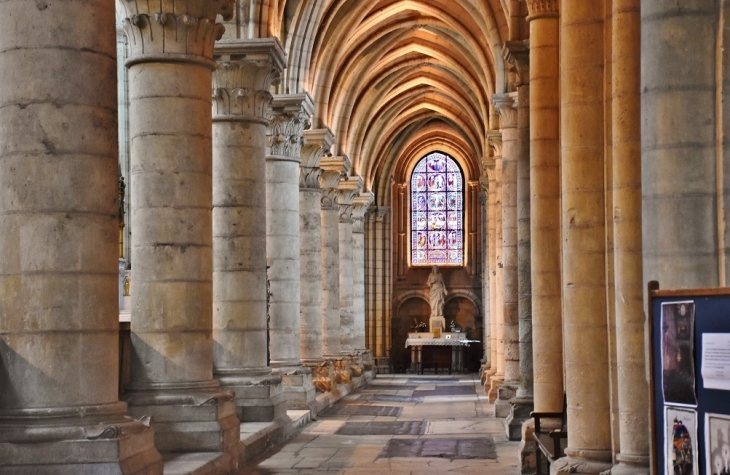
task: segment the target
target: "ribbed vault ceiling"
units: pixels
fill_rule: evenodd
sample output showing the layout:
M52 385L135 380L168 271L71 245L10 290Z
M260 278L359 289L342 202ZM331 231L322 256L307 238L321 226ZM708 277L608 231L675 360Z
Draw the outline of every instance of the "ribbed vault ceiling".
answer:
M250 36L279 37L287 50L288 64L279 90L283 93L309 92L317 103L313 128L330 127L336 138L335 154L349 156L353 163L352 172L363 176L366 189L375 191L393 176L397 163L411 163L430 151L440 150L450 154L462 164L469 179L478 179L480 159L488 154L487 134L491 94L505 92L502 44L520 34L509 27L510 19L521 15L524 3L516 0L266 0L262 1L248 0L241 4L250 22Z

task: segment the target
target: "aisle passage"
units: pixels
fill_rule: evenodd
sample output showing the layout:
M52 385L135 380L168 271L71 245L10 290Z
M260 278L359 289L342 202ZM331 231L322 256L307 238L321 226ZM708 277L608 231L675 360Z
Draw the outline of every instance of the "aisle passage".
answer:
M400 474L482 474L517 475L518 442L507 442L503 421L492 416L493 408L487 401L476 375L460 376L434 376L380 375L369 387L345 398L320 414L318 418L285 444L263 456L241 473L253 475L294 474L333 474L354 475L379 473Z

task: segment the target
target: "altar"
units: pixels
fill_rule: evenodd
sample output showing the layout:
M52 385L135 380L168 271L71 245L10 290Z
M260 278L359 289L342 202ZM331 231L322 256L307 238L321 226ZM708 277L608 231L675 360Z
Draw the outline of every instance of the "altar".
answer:
M453 372L464 372L465 366L464 349L472 343L479 343L479 340L468 340L466 333L454 332L444 332L436 339L432 333L409 333L404 346L411 349L411 363L410 368L412 372L422 374L425 367L432 367L438 373L439 368L448 369L449 375Z

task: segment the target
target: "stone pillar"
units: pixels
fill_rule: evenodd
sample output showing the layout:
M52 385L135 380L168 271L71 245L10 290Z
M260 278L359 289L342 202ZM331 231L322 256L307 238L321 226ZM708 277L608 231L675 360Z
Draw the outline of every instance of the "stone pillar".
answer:
M319 162L322 172L320 178L320 185L322 189L321 208L322 232L321 238L322 258L323 353L326 358L336 363L342 360L340 298L340 270L339 221L338 186L341 178L349 173L350 164L346 157L325 157ZM348 382L350 376L349 372L340 372L338 376L340 382Z
M510 414L506 422L507 434L511 440L520 440L522 435L522 424L530 418L530 413L533 409L533 376L531 288L530 241L530 150L529 124L530 118L529 95L529 51L527 42L507 42L502 54L516 74L518 95L517 126L518 136L516 149L517 163L517 272L519 339L519 384L515 398L510 401L512 406ZM530 444L521 450L521 467L526 468L526 462L535 456Z
M309 127L314 108L312 100L307 93L292 95L276 95L272 103L274 115L271 121L268 140L269 152L266 161L266 250L270 284L270 344L271 366L281 372L288 408L306 408L314 400L315 390L312 383L311 370L302 366L300 354L300 281L299 212L299 163L304 129Z
M151 416L155 432L155 444L162 451L222 451L239 450L239 425L232 393L220 390L218 381L213 379L212 308L212 142L211 91L214 41L222 35L223 27L214 23L223 3L206 0L191 0L172 9L167 3L122 2L125 12L125 30L130 40L131 53L126 63L129 70L131 159L132 295L131 335L132 343L131 381L126 398L134 417Z
M490 283L491 303L492 365L488 378L488 385L485 385L485 391L492 402L496 400L498 387L504 379L503 320L501 281L502 276L501 261L502 250L501 207L501 196L500 185L502 166L502 134L498 131L489 131L488 138L492 154L492 159L489 166L491 170L490 178L490 254L492 279Z
M265 193L266 134L271 97L269 86L276 80L285 63L284 51L277 39L260 39L256 40L227 40L218 42L215 49L218 68L214 75L213 89L213 306L214 374L224 388L235 391L238 417L243 422L270 421L287 416L280 375L273 375L267 360L266 253L266 223L261 217L266 214Z
M530 35L530 188L531 192L530 213L531 270L532 292L533 381L535 410L543 412L561 412L563 404L563 369L561 273L560 147L559 136L560 113L559 88L559 1L528 0Z
M0 2L0 70L3 76L0 94L0 367L0 472L7 475L28 474L124 473L129 465L149 474L162 474L162 460L154 445L154 430L125 416L127 406L118 400L119 329L118 312L118 252L117 198L118 192L115 10L113 2L99 1L39 4L17 1Z
M495 403L495 416L504 418L509 414L511 407L509 400L515 397L519 381L519 336L517 270L517 149L518 141L516 93L493 95L494 108L499 112L502 135L501 180L502 199L501 203L502 253L502 288L496 290L503 295L502 309L503 315L503 348L504 370L503 383L499 386L497 399Z
M353 298L353 242L352 235L353 221L352 216L354 199L361 192L363 180L360 176L354 177L350 176L340 181L338 187L339 223L338 227L339 239L339 274L341 329L341 350L343 354L353 355L355 351L355 332Z
M649 389L646 377L641 228L641 147L640 112L640 0L614 0L612 20L613 42L612 86L613 180L613 218L615 275L616 347L618 374L618 392L620 453L616 455L617 464L612 469L612 475L649 474Z
M382 362L389 358L389 350L390 346L388 339L390 333L387 326L390 322L390 305L387 300L387 290L391 282L390 277L391 273L389 265L389 260L387 244L391 236L389 218L390 207L384 206L375 206L372 217L374 232L375 275L377 279L374 286L374 308L375 344L376 356Z
M354 349L361 355L364 371L372 371L372 352L366 348L365 317L365 251L364 216L374 199L374 193L366 192L357 196L353 202L353 220L352 237L353 259L353 297Z
M483 324L483 348L484 352L480 372L480 382L484 386L491 366L491 329L490 322L491 310L490 308L491 296L490 292L491 270L489 263L489 251L490 247L488 221L489 221L488 200L488 171L483 161L482 179L482 190L479 194L480 206L482 245L482 260L481 264L482 272L482 302Z
M334 376L331 362L327 362L323 356L322 278L321 207L322 192L319 183L321 171L319 166L322 156L328 153L334 142L334 137L328 128L304 131L305 143L302 149L299 182L299 195L300 291L300 353L304 366L311 368L313 373L313 385L321 392L327 392L331 390Z
M561 0L560 60L561 140L562 230L563 304L564 361L567 399L568 445L565 456L551 465L551 473L600 473L612 467L608 347L605 263L604 146L604 1Z

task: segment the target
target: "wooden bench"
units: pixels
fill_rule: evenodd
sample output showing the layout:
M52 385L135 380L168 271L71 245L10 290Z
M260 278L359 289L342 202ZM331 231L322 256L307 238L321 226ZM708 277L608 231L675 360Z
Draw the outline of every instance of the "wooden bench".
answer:
M531 416L535 422L535 429L532 436L537 445L536 456L536 475L548 475L550 464L564 455L564 451L567 446L567 419L566 415L567 407L567 402L564 396L563 405L563 410L561 413L553 412L531 412ZM543 430L541 423L541 419L560 419L560 428L553 430ZM544 454L547 464L547 472L542 472L542 460Z

